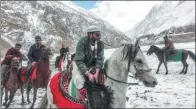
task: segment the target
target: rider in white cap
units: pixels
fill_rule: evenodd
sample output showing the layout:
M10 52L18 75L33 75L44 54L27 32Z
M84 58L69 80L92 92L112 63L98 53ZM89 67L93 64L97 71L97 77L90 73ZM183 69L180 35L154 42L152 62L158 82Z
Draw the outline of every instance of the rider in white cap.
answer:
M79 67L73 69L73 79L75 83L76 87L80 92L80 98L84 101L86 97L86 91L84 88L84 77L88 77L88 79L92 82L98 82L98 77L99 73L102 68L104 61L104 45L102 41L100 41L101 35L101 30L99 27L95 26L91 26L87 28L87 36L81 38L78 42L76 48L75 61L76 67Z

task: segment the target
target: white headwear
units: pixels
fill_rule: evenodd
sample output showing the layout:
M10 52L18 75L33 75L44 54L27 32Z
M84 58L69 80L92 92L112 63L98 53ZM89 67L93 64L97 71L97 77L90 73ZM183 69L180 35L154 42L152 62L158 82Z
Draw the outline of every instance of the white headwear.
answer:
M95 26L89 26L87 29L87 34L89 32L93 32L97 31L101 32L101 29L99 27Z

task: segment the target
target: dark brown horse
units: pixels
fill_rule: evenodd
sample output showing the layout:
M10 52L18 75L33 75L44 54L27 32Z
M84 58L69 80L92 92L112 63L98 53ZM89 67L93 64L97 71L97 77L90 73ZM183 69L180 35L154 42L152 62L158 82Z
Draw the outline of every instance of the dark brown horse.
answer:
M5 82L5 86L4 84L5 90L5 102L2 104L7 107L5 108L8 108L13 99L15 94L17 90L17 89L21 88L22 90L21 82L19 78L19 70L21 67L21 59L18 57L13 57L11 61L10 69L9 70L6 74L7 79L8 78ZM9 102L7 104L8 98L8 92L10 92L9 98ZM24 98L22 95L22 102L23 100L22 105L24 102ZM3 97L3 92L2 95Z
M158 47L154 45L153 45L151 46L150 47L148 51L147 50L147 55L151 55L152 53L156 53L155 54L157 57L159 61L158 70L157 68L156 74L158 74L159 70L160 67L163 62L166 69L166 73L165 73L167 76L168 72L167 65L167 61L164 61L164 57L163 50ZM182 73L186 74L188 69L188 63L186 62L188 55L193 59L194 62L196 59L196 58L195 54L191 51L182 49L182 53L180 62L181 61L183 65L183 68L181 72L179 73L182 74Z
M49 49L43 48L43 51L39 61L36 64L37 71L36 72L36 78L32 81L30 81L27 91L27 101L30 102L29 99L29 94L31 87L29 86L32 86L34 90L34 93L33 102L30 108L33 108L34 106L35 100L36 102L36 97L38 88L46 88L49 80L50 74L49 61L49 57L51 54L51 50Z

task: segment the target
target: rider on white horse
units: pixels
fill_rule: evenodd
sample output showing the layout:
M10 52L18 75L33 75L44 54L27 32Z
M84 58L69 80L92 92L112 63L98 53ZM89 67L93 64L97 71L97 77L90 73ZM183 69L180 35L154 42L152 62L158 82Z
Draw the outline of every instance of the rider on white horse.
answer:
M57 56L55 62L55 68L58 68L58 71L64 71L65 70L64 66L65 67L66 64L67 66L67 60L71 59L70 58L69 54L70 56L68 45L65 49L65 45L63 44L62 43L62 48L60 50L60 56ZM67 59L64 59L65 58Z
M74 68L72 73L74 82L76 86L80 93L80 98L84 101L85 101L86 95L86 91L84 88L84 75L86 75L92 83L93 82L98 82L98 77L100 69L102 69L102 68L104 61L104 46L103 42L100 41L101 35L101 31L99 27L95 26L91 26L87 28L87 36L81 38L78 42L76 47L75 62L77 68ZM96 70L94 72L90 72L93 67L95 67Z

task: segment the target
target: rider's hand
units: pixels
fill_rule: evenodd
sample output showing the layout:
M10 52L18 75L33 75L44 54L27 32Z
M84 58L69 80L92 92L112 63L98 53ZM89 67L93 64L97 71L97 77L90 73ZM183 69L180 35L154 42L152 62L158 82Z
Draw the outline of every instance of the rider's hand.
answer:
M34 61L33 60L32 65L35 65L37 63Z
M94 82L94 75L89 72L88 71L87 75L90 81L93 82Z
M7 55L6 58L12 58L14 56L12 55Z
M101 70L97 69L96 70L96 74L95 72L94 77L96 81L97 84L98 82L99 71Z

